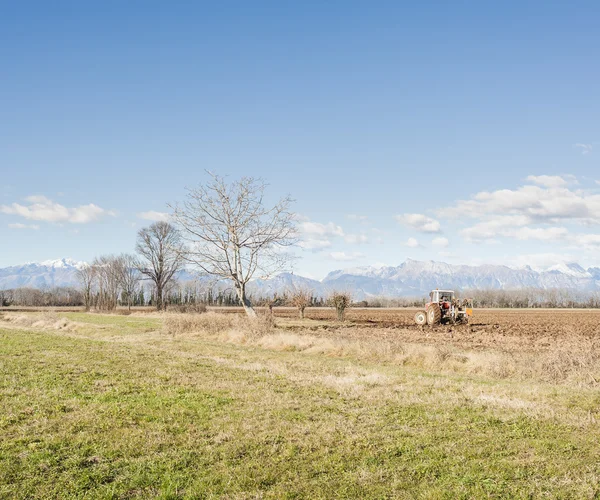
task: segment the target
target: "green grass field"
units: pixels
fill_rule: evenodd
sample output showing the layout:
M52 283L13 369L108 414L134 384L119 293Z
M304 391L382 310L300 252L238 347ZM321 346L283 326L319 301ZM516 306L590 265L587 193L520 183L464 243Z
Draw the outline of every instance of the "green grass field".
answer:
M485 498L600 498L600 426L593 417L600 403L597 389L437 373L395 365L304 353L275 351L192 336L161 334L159 318L68 313L63 315L81 326L75 331L0 326L0 498Z

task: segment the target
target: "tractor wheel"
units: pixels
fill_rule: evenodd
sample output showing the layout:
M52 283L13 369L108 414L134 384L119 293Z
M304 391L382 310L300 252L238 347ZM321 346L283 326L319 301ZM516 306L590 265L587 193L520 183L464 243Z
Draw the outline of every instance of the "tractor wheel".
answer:
M416 313L414 317L416 324L420 326L427 324L427 316L426 312L421 310Z
M430 326L434 326L440 324L441 320L441 310L439 304L433 303L428 306L427 311L427 322Z

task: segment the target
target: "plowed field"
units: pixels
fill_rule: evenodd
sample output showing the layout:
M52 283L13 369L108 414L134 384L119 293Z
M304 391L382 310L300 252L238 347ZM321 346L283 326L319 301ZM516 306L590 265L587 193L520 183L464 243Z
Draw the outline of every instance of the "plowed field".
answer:
M279 323L298 332L309 330L312 335L358 338L382 338L407 342L436 343L448 343L476 349L492 347L507 351L535 350L553 348L575 349L579 350L600 349L600 310L582 309L476 309L470 323L466 325L427 327L419 327L414 322L413 316L418 309L407 308L399 309L369 309L361 308L349 309L344 323L335 322L335 311L330 308L311 308L306 310L306 317L318 321L318 325L297 324L292 320L298 317L298 312L291 308L275 308L275 318L287 318Z

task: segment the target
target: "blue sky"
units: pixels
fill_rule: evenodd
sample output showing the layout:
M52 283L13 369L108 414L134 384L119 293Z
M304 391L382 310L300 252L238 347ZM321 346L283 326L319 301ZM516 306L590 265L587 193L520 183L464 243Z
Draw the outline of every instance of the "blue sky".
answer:
M166 203L183 199L186 187L206 181L205 169L235 178L246 174L266 179L272 199L290 193L300 216L304 242L295 272L319 278L331 269L363 265L396 265L407 258L547 267L566 261L600 266L600 116L598 48L600 4L593 2L417 2L229 2L4 2L0 7L0 266L64 257L88 260L99 254L132 251L137 230L150 222L151 212L166 212Z

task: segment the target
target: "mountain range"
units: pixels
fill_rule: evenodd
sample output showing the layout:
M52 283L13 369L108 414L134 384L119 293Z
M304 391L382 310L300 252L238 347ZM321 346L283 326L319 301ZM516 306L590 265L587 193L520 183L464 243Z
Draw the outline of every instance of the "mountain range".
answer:
M576 263L564 264L542 271L537 271L529 267L517 269L499 265L482 265L478 266L456 265L432 261L418 261L409 259L398 266L380 267L361 267L332 271L323 279L318 281L290 273L282 273L268 280L255 280L249 286L250 293L265 296L300 287L311 289L316 295L325 296L334 290L351 291L356 301L372 297L413 297L426 295L431 289L446 288L460 290L493 289L515 289L532 288L549 289L556 288L589 292L600 290L600 268L585 269ZM64 258L36 263L29 263L0 269L0 290L21 287L44 288L58 286L77 286L76 270L87 264ZM181 282L197 279L203 281L207 278L197 277L187 271L182 271L178 277Z

